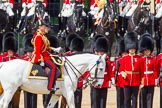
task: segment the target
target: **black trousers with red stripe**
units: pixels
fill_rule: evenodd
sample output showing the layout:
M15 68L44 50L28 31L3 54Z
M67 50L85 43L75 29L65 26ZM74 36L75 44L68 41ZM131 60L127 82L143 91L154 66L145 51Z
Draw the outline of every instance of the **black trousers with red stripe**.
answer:
M50 72L48 74L48 87L47 85L48 90L52 90L50 89L54 88L55 84L55 78L56 74L55 76L56 68L55 64L51 61L53 60L46 60L45 62L45 66L47 66L50 70Z

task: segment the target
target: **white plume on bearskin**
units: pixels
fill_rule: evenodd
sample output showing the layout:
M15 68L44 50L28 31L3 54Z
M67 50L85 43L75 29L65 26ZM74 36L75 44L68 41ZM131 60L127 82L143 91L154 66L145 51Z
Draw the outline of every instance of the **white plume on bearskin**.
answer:
M147 49L149 49L152 53L154 49L154 41L150 34L146 33L142 35L139 41L139 51L141 52Z
M136 49L137 51L138 47L138 38L137 40L138 34L135 32L127 32L124 38L125 50L126 51L128 51L130 49Z

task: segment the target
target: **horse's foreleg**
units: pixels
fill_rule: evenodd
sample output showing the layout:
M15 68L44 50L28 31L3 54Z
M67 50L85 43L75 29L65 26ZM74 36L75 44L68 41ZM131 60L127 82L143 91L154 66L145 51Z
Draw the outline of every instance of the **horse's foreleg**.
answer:
M8 108L9 103L11 100L16 90L9 89L9 90L4 91L4 94L0 102L0 108Z
M60 96L54 95L54 93L51 97L51 98L48 104L47 108L53 108L55 104L56 104L59 99Z
M71 108L75 108L74 97L74 92L72 91L68 91L66 99L68 104L68 107Z

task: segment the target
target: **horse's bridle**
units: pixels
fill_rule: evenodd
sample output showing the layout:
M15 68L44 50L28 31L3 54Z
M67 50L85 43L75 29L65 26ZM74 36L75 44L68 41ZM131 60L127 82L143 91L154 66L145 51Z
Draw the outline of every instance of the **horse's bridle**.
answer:
M99 60L97 60L95 64L90 68L89 73L96 65L95 73L95 77L90 77L90 79L86 78L88 77L83 76L84 75L80 72L79 71L67 58L68 57L63 56L65 57L65 62L67 63L74 73L77 79L78 78L79 78L75 72L74 69L81 75L86 82L82 85L86 85L84 87L85 89L88 85L93 86L94 86L94 85L98 78L99 79L103 79L105 78L101 78L97 77L97 73L99 68L98 67L99 63L100 65L100 61L98 61L102 58L101 57L100 55ZM72 78L71 79L70 75L67 70L66 68L65 66L66 71L67 71L68 75L70 78L72 83L73 83Z

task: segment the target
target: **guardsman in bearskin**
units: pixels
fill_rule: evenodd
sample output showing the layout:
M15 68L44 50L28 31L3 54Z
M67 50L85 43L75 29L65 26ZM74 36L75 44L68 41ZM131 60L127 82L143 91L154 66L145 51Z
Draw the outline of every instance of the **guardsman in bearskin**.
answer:
M157 68L158 77L157 82L157 86L161 87L160 88L160 108L162 108L162 53L161 53L157 55L157 61L156 59L157 64L156 62ZM162 39L161 37L160 42L161 48L162 46ZM156 84L156 81L155 82Z
M11 32L8 33L4 35L2 45L3 43L3 48L4 52L2 56L3 56L2 58L3 62L6 62L11 60L18 59L19 57L17 53L16 54L17 50L17 42L16 35ZM19 108L20 95L21 91L19 88L15 93L10 103L9 104L9 108Z
M55 93L56 89L55 86L55 82L56 78L55 77L55 73L57 70L56 66L55 65L51 59L50 54L51 51L54 50L58 50L58 52L59 52L61 48L55 49L57 48L52 48L50 47L50 43L48 39L45 35L48 33L49 29L49 23L48 23L43 20L42 19L39 23L37 31L35 32L33 37L32 39L32 43L34 47L34 51L31 59L31 62L34 63L38 64L44 67L44 66L49 68L50 70L50 72L48 74L48 84L47 88L51 93Z
M107 62L106 67L104 78L104 81L102 85L98 87L94 86L96 87L91 87L90 96L91 94L91 108L106 108L107 94L110 80L112 79L110 79L111 75L111 63L108 56L107 55L106 62ZM109 49L108 46L109 46L108 42L109 43L106 37L101 37L97 39L95 43L95 47L94 50L95 54L100 55L107 54L107 53Z
M31 45L31 40L33 36L33 34L28 34L24 36L23 39L23 48L25 55L21 58L27 61L30 61L31 59L32 53L34 50L32 43ZM24 91L24 108L37 108L37 94L30 93L26 91Z
M137 36L138 36L137 33L133 32L127 32L124 38L125 49L128 53L128 55L124 56L121 61L120 64L120 72L124 80L124 108L137 108L137 99L138 95L139 87L141 83L142 71L142 62L141 57L136 54L138 46L137 41L138 43Z
M128 54L125 50L124 39L120 39L122 40L119 40L118 47L118 57L117 59L116 57L114 62L112 62L112 71L111 78L112 84L116 86L116 88L117 96L116 94L117 100L117 108L124 108L124 88L123 79L120 72L120 63L122 60L122 58Z
M156 59L154 55L152 54L154 47L154 41L151 36L151 35L146 33L142 35L139 41L139 50L142 54L141 55L144 65L143 69L142 73L143 71L143 76L142 81L143 85L140 91L140 105L139 103L140 107L138 108L152 108L153 104L154 87L155 85L155 78L156 80L158 76L157 76Z
M69 34L67 38L66 39L66 46L69 47L69 51L66 52L65 55L70 56L71 54L75 54L79 53L78 54L83 52L84 46L84 42L82 38L78 35L74 33L75 34ZM82 93L83 83L84 79L88 77L89 76L89 72L86 72L79 78L76 91L74 92L75 100L75 107L77 108L81 108L82 97Z

